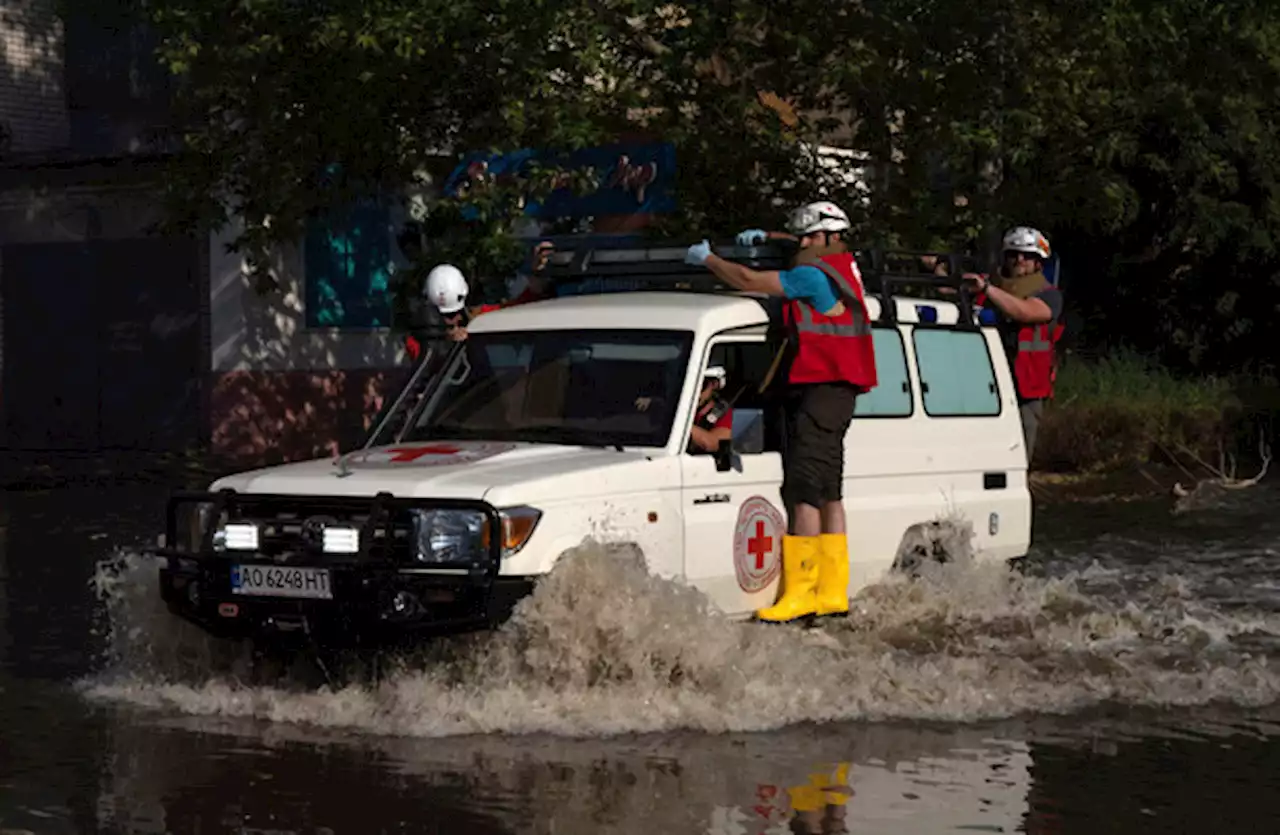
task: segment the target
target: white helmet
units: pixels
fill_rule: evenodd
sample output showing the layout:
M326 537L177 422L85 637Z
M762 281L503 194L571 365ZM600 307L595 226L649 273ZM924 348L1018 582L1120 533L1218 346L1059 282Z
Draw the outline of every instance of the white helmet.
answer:
M1031 227L1019 226L1008 231L1003 238L1003 250L1029 253L1037 255L1042 259L1048 259L1050 255L1050 246L1046 237L1039 231Z
M708 380L716 380L718 387L722 388L725 384L727 376L726 369L722 366L715 365L708 366L703 375L703 385Z
M469 290L468 284L460 270L453 265L441 264L431 270L426 279L424 294L438 309L441 313L452 314L462 309L465 305Z
M787 224L788 231L795 235L801 236L819 232L841 232L851 228L851 224L846 213L831 201L817 201L796 209L790 214Z

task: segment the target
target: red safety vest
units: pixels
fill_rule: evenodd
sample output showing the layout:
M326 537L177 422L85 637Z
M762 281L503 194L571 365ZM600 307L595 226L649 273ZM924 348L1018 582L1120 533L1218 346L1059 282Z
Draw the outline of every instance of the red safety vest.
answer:
M1018 330L1016 351L1013 366L1014 377L1019 396L1023 399L1030 400L1052 398L1057 371L1055 346L1065 332L1062 324L1041 323L1034 325L1024 325ZM975 298L975 303L985 307L986 293L978 293Z
M793 384L805 384L842 381L852 384L862 392L868 391L878 383L872 333L863 295L862 282L856 263L850 253L824 256L812 265L822 270L832 283L844 304L844 311L836 316L826 316L806 301L792 300L784 306L784 321L795 338L796 350L789 371L788 381Z

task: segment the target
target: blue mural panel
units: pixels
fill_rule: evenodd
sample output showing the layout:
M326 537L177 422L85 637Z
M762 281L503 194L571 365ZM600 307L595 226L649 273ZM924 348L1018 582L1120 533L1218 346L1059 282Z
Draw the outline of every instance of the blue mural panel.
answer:
M520 176L531 162L577 170L591 168L596 174L598 185L596 191L579 196L567 188L554 191L545 202L529 201L524 214L544 219L640 213L670 213L676 206L674 193L675 149L671 143L630 144L616 143L563 154L526 148L505 154L478 153L467 156L451 173L443 185L446 196L457 196L459 187L481 174L499 178Z
M326 217L309 221L304 244L306 325L313 328L336 327L347 329L381 328L391 326L392 298L390 282L393 261L390 211L385 202L370 199L329 213Z

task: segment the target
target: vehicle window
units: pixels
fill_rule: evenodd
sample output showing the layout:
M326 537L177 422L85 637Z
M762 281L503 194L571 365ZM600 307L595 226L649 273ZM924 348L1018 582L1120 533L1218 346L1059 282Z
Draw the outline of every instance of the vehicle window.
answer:
M982 332L932 328L916 328L913 332L913 340L920 377L924 410L931 417L965 416L995 416L1000 414L1000 404L994 369L985 338Z
M663 446L667 442L689 362L693 333L678 331L635 331L563 330L472 334L441 372L440 383L406 437L413 440L438 439L516 441L595 445Z
M532 345L528 344L515 345L498 343L485 346L487 357L492 367L496 369L524 368L528 366L532 355Z
M871 391L858 397L855 408L855 417L909 417L913 411L913 403L908 374L904 342L900 331L895 327L874 327L873 332L878 383Z
M716 343L711 348L707 365L719 365L726 368L727 378L724 393L726 397L733 400L738 408L763 408L765 400L757 390L773 362L778 346L760 341L729 341Z
M742 454L755 454L776 448L776 444L772 442L776 404L760 395L758 389L774 360L777 347L761 339L753 341L728 341L716 343L711 347L706 366L723 366L726 370L726 385L721 394L732 403L732 434L735 450Z

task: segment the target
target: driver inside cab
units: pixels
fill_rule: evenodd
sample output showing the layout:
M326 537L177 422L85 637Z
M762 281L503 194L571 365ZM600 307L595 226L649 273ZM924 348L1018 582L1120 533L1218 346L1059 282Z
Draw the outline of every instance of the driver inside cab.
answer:
M690 454L715 453L722 440L729 440L732 434L733 412L730 404L721 394L726 382L726 369L722 366L709 366L705 371L689 441L688 450Z

